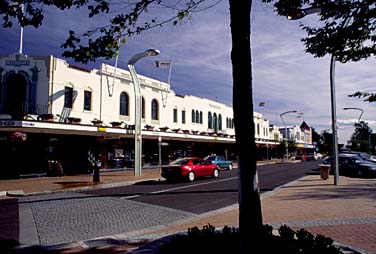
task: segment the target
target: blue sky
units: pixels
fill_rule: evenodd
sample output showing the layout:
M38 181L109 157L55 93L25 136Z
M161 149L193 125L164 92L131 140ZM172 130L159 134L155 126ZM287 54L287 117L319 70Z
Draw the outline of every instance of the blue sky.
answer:
M273 124L282 125L280 114L287 111L296 110L303 113L304 120L319 132L331 128L331 107L329 78L330 56L316 58L304 52L304 46L300 39L306 35L299 27L301 22L312 25L317 23L317 16L311 15L299 21L292 21L276 16L271 7L254 0L252 14L252 50L254 110L261 113ZM178 94L189 94L212 99L232 106L232 73L230 55L231 45L229 11L228 1L222 0L218 5L206 11L194 13L192 18L176 26L168 25L127 39L127 43L121 47L119 58L119 67L126 69L127 63L130 57L149 48L155 48L161 51L160 56L139 61L136 66L137 72L140 74L167 81L169 70L152 67L155 60L172 60L171 88ZM343 107L354 107L364 109L362 120L367 121L372 129L376 132L376 104L346 96L356 91L376 92L376 59L368 59L356 63L336 64L336 93L339 142L344 143L354 131L353 125L358 119L360 111L356 110L343 111ZM99 20L90 20L77 11L69 13L58 13L49 9L41 29L25 28L23 52L27 55L53 55L61 58L60 44L66 39L69 29L84 32L86 28L91 28L106 18L101 16ZM19 27L15 26L11 29L0 29L0 54L4 55L17 52L19 43ZM303 119L294 114L285 114L284 119L287 125L300 125ZM100 59L91 66L97 69L102 61L114 65L115 59L107 61ZM265 107L258 107L260 101L265 101Z

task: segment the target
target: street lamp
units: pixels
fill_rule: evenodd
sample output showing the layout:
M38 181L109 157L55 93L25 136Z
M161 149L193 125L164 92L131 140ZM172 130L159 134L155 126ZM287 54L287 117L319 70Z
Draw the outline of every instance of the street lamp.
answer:
M289 113L297 113L297 111L295 110L291 111L287 111L281 114L280 113L280 117L283 123L285 128L285 132L286 146L286 160L288 160L288 137L287 128L282 116Z
M332 129L332 136L333 156L334 178L334 184L337 185L339 184L339 180L338 157L338 149L337 126L336 108L335 87L335 56L331 53L330 76L331 99ZM286 17L290 20L295 20L300 19L308 15L320 12L322 8L318 7L313 7L315 8L310 8L302 9L292 15ZM348 23L349 19L345 19L344 26Z
M364 112L363 109L350 107L345 107L347 108L343 108L343 110L352 110L350 109L354 110L358 110L361 111L360 115L358 119L358 123L360 123L360 120L363 113Z
M364 111L363 110L363 109L351 107L345 107L347 108L343 108L343 110L357 110L361 111L360 115L358 119L358 124L360 124L360 121ZM369 133L368 138L368 143L369 141L368 145L370 150L369 150L371 154L371 145L370 141L371 133Z
M134 55L128 62L128 66L132 79L134 85L135 101L135 147L134 170L134 175L139 176L142 174L141 169L142 143L141 120L141 109L142 111L141 92L140 85L134 65L136 62L142 58L150 56L154 56L158 55L161 51L154 49L149 49L144 52Z

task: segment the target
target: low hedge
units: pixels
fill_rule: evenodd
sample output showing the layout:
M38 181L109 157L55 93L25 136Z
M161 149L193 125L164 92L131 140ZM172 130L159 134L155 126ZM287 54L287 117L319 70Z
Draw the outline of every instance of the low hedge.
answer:
M213 226L209 224L200 229L197 227L189 228L187 234L181 234L173 235L170 240L162 245L159 249L156 254L229 254L240 253L239 230L236 228L226 226L220 231ZM332 239L319 234L315 236L304 229L300 229L296 231L285 225L281 226L278 231L279 235L272 234L273 228L269 225L264 225L261 233L257 240L259 249L255 249L255 253L277 253L300 254L338 254L342 253L338 248L334 246Z

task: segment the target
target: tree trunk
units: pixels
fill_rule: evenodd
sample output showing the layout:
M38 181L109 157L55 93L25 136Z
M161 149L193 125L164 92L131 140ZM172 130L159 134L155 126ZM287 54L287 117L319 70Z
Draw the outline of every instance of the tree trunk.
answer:
M250 41L251 31L251 25L250 20L252 1L248 0L229 0L230 6L231 33L232 35L232 48L231 55L233 71L233 104L237 154L238 158L239 181L238 185L239 199L239 224L241 248L241 253L245 253L249 254L258 249L258 239L263 224L257 174L256 157L256 149L254 131L252 88L251 49Z

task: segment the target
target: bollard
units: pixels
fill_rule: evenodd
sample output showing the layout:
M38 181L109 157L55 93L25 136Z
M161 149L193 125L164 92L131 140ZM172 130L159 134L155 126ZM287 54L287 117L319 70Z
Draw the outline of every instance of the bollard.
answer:
M93 175L93 182L100 182L100 176L99 171L101 164L101 162L99 161L97 161L94 166Z
M319 165L320 169L320 178L324 180L327 180L329 178L330 168L332 166L324 164L321 164Z

